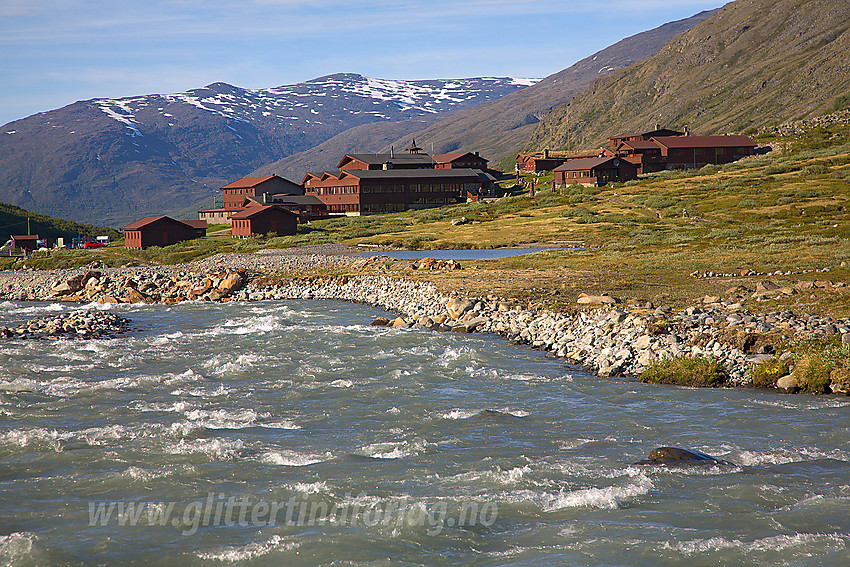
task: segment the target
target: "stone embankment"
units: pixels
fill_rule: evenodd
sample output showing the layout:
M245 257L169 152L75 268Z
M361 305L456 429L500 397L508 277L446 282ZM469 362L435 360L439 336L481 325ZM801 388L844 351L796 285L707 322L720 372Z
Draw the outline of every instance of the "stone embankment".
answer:
M393 321L376 321L397 328L416 328L468 333L487 332L538 348L604 376L639 375L654 361L664 357L701 356L716 358L729 374L728 386L752 386L751 372L753 365L786 353L775 352L781 339L798 333L839 336L844 344L850 344L850 321L785 312L755 315L743 307L751 291L741 286L729 290L724 301L719 297L705 297L700 304L681 311L634 302L623 305L616 297L582 295L577 302L587 306L571 313L556 313L492 296L473 298L447 296L426 284L380 275L381 260L310 254L258 255L251 255L250 265L261 274L232 266L246 262L226 255L175 268L145 268L33 273L20 277L0 277L0 298L109 303L176 303L184 301L243 301L301 299L335 299L377 306L399 314ZM361 272L361 276L305 277L296 274L325 265L348 264L348 271ZM458 269L455 263L421 260L420 269ZM767 281L756 285L772 293L782 287ZM267 272L286 273L288 277L269 277ZM380 273L365 273L370 268Z

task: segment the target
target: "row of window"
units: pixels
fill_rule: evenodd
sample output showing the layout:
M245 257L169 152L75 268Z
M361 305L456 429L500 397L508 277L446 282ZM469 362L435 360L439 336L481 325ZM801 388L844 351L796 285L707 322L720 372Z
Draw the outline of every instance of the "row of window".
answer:
M309 194L324 195L358 194L362 189L362 193L406 193L405 184L394 184L392 185L366 185L361 188L357 186L308 187L305 191ZM458 192L463 188L463 184L453 183L425 183L421 184L410 184L410 192L445 192L447 191Z

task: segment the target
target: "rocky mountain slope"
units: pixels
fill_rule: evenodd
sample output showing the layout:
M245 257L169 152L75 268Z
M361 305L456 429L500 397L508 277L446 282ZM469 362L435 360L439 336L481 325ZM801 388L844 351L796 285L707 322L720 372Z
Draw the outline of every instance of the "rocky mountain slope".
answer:
M738 0L725 6L714 16L674 39L649 59L599 80L571 102L552 111L535 130L527 147L531 149L554 148L571 149L596 146L607 141L609 136L650 128L657 123L707 134L750 133L762 128L831 111L850 91L850 68L846 62L850 49L850 0Z
M81 101L60 109L17 120L0 128L0 200L55 216L116 225L153 213L163 214L178 211L216 192L224 184L280 158L313 147L352 127L373 123L398 123L445 115L495 99L524 88L535 81L506 78L481 78L446 80L397 81L369 78L353 74L337 74L293 85L253 90L217 83L183 93ZM411 126L420 129L421 121Z
M334 167L346 152L371 152L406 147L414 137L418 144L429 152L442 153L459 150L479 151L494 163L524 145L538 123L548 111L569 101L601 75L608 74L654 54L673 37L711 16L717 10L703 12L689 18L668 23L654 29L631 36L529 87L484 104L458 112L447 118L425 117L426 124L414 129L414 122L393 125L383 124L374 137L370 135L370 127L343 133L312 149L282 159L258 169L257 174L279 173L297 177L308 171L326 170Z

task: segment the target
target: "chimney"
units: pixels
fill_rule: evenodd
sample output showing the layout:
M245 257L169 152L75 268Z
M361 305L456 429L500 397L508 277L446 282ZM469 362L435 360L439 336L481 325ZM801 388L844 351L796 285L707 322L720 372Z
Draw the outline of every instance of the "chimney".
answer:
M394 157L394 149L392 145L390 149L390 154L393 159Z
M655 124L655 129L656 131L661 129L660 124L658 123Z
M684 129L684 132L685 136L690 136L690 131L689 133L688 127L686 124L683 129Z
M479 155L479 151L475 151L474 154L476 157L480 157Z
M549 149L547 148L548 149L544 149L544 159L549 159Z
M384 171L385 170L389 170L393 168L393 166L392 162L385 162L382 167Z

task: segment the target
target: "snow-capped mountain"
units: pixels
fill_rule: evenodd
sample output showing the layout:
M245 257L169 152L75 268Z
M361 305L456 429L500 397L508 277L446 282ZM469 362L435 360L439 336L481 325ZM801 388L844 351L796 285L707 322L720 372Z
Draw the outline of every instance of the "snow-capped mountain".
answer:
M0 200L52 215L81 221L118 224L149 214L175 213L213 194L223 185L271 162L315 146L348 129L370 123L415 123L418 129L456 111L496 99L535 83L534 79L486 78L405 81L369 78L354 74L336 74L297 84L264 89L246 89L219 82L183 93L82 101L7 124L0 129L0 173Z

